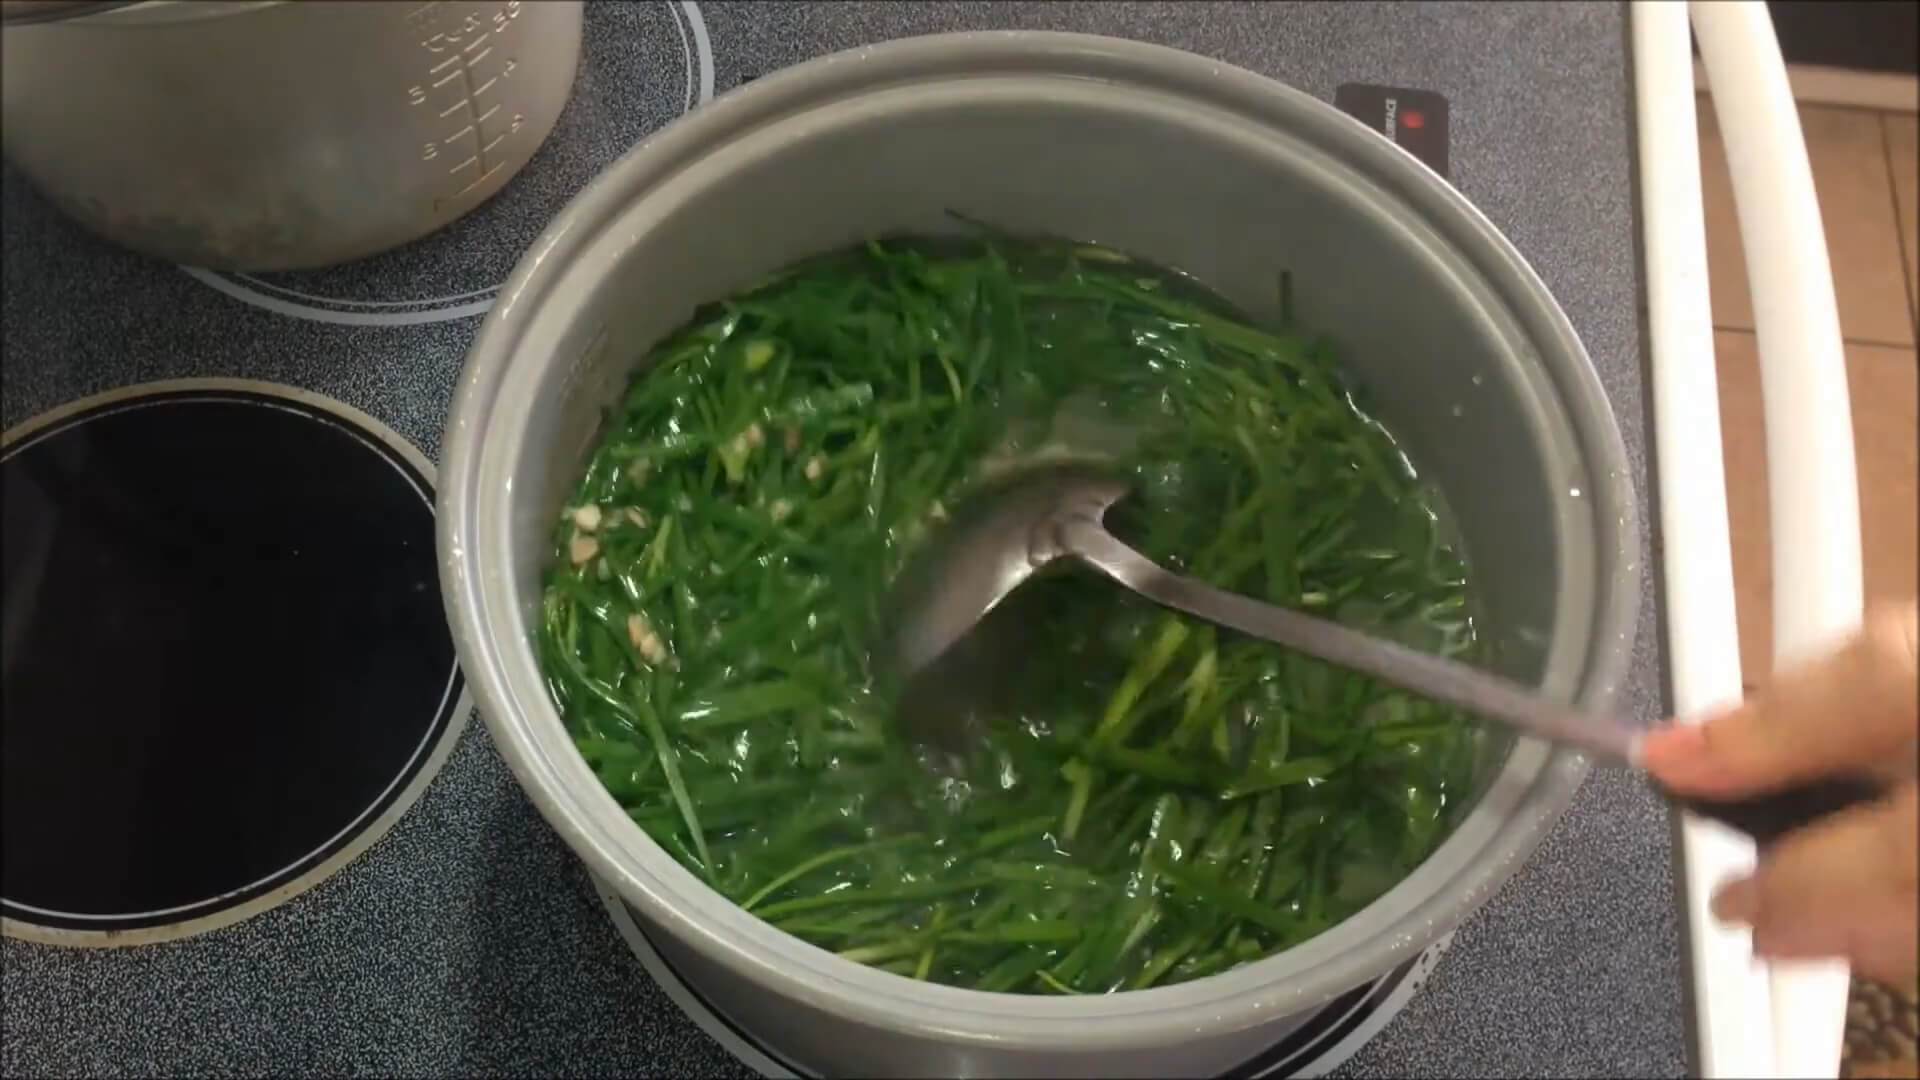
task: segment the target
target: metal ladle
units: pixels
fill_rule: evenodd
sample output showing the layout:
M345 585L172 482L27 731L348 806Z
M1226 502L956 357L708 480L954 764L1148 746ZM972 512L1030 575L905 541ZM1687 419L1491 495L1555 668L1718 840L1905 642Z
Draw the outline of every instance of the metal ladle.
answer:
M896 599L893 658L904 685L911 685L1013 591L1048 564L1070 556L1155 603L1316 657L1525 732L1577 747L1614 764L1636 765L1640 730L1617 718L1600 716L1550 701L1533 690L1462 663L1386 641L1324 619L1220 589L1162 567L1112 535L1101 523L1106 510L1129 492L1131 484L1113 472L1083 463L1028 466L964 508L903 578ZM1672 796L1681 806L1745 832L1762 844L1830 813L1879 798L1881 788L1864 780L1834 777L1747 798L1721 801ZM922 684L915 693L939 692Z

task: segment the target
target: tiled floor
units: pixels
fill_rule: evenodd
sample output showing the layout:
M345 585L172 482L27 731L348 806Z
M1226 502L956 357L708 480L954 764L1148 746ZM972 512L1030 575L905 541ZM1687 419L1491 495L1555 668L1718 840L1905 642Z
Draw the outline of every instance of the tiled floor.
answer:
M1920 362L1915 358L1920 315L1916 191L1917 115L1803 105L1801 119L1826 232L1848 368L1861 505L1864 582L1868 598L1913 598L1920 555L1916 477L1920 470ZM1722 410L1722 426L1743 673L1750 684L1771 668L1771 607L1765 445L1752 313L1726 165L1709 101L1701 99L1700 117L1711 296ZM1849 1037L1848 1075L1915 1076L1915 994L1856 986Z

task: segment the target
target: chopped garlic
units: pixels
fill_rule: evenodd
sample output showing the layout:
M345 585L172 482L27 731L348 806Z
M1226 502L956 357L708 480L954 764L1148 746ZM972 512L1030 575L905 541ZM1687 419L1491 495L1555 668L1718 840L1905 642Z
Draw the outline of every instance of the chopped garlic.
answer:
M577 528L586 532L595 531L601 523L602 515L600 507L592 504L577 507L572 513L573 521Z
M754 422L723 444L719 452L729 483L738 484L744 479L747 459L752 452L764 443L764 433L758 423Z
M636 650L649 664L660 664L667 656L664 643L644 616L638 613L628 615L627 624L628 637Z
M793 504L787 498L778 498L772 504L769 511L772 519L775 523L783 522L793 510Z
M927 514L931 520L938 522L947 520L948 516L947 510L941 502L936 499L932 503Z
M656 635L651 635L642 642L640 649L643 657L648 663L656 665L662 664L667 658L667 653L663 641Z
M809 482L817 482L824 473L824 461L821 456L815 455L806 462L803 471L806 478Z
M583 565L594 558L598 553L600 547L594 538L576 531L572 536L569 542L569 555L572 562L575 566Z
M625 516L629 522L639 529L647 529L650 523L648 517L644 511L633 507L628 507L625 511Z

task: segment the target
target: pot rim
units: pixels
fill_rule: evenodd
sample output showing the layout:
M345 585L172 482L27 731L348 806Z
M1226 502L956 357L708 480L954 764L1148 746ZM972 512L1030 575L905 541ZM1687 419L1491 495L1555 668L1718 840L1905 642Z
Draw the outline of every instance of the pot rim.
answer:
M501 429L491 414L534 315L606 228L653 188L728 140L803 110L905 83L998 75L1078 77L1196 97L1270 128L1286 120L1313 128L1311 138L1418 208L1497 290L1547 360L1545 367L1595 481L1596 570L1612 572L1596 596L1583 659L1574 672L1580 702L1594 709L1610 708L1628 664L1638 608L1638 516L1622 441L1610 404L1570 323L1525 259L1470 202L1410 155L1316 98L1257 74L1177 49L1099 35L992 30L906 38L819 57L736 89L637 144L577 195L528 249L475 338L449 413L438 515L443 593L458 644L496 744L536 806L593 871L654 922L730 970L778 993L854 1021L969 1044L1057 1049L1146 1045L1254 1025L1311 1009L1422 950L1506 882L1563 811L1589 767L1584 755L1525 738L1516 741L1495 785L1423 865L1366 909L1298 946L1217 976L1138 991L1070 998L994 993L920 982L848 961L779 931L720 895L658 847L586 771L539 679L512 685L504 667L534 664L530 642L505 632L519 618L510 569L478 507L505 498L494 462Z

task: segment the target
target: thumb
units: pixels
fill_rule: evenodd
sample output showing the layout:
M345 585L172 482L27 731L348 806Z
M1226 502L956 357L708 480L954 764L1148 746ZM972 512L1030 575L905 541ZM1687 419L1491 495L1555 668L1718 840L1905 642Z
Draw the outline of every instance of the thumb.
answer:
M1755 953L1774 958L1844 957L1864 975L1897 980L1913 975L1917 963L1915 906L1920 894L1914 837L1920 826L1920 797L1910 781L1882 803L1842 813L1784 836L1762 859L1752 876L1728 885L1713 900L1713 911L1722 919L1752 925Z
M1916 672L1920 670L1920 616L1913 602L1871 611L1861 630L1835 650L1777 674L1753 698L1698 725L1673 725L1643 738L1639 763L1671 790L1711 797L1729 797L1777 788L1796 781L1837 773L1876 770L1889 760L1910 758L1917 726Z

